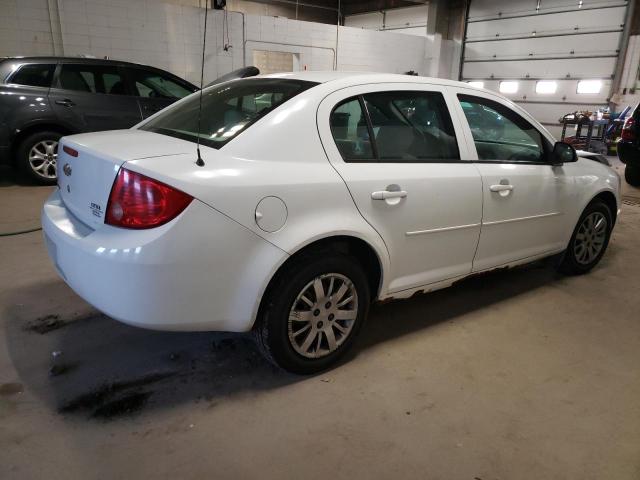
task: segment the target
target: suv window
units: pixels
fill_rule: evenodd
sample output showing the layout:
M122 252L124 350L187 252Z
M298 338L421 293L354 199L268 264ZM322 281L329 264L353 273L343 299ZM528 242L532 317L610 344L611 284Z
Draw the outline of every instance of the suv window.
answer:
M126 95L127 93L124 81L116 66L97 65L63 64L60 73L58 81L59 87L64 89L92 93L97 93L119 95Z
M484 98L460 94L458 97L472 133L479 160L505 160L546 163L545 149L545 142L541 133L527 121L515 112L502 104Z
M55 64L30 64L21 66L10 78L10 83L28 86L45 87L50 87L53 74L55 68Z
M345 101L339 104L333 111L330 117L330 126L333 137L340 152L344 160L348 162L360 161L364 160L368 161L375 160L373 155L369 132L366 119L361 106L361 102L359 98L353 98Z
M202 91L202 115L199 123L200 95L196 95L165 109L157 116L140 127L139 129L184 139L196 143L199 136L201 144L215 148L219 148L271 111L300 93L316 85L314 82L275 78L257 78L255 79L241 79L209 87Z
M459 152L452 122L443 95L438 92L405 91L371 93L363 96L370 118L378 157L381 162L438 162L444 160L459 160Z
M190 94L194 91L186 86L181 84L167 76L151 71L135 68L131 68L127 70L131 73L133 83L135 87L136 95L142 97L177 99L182 98Z

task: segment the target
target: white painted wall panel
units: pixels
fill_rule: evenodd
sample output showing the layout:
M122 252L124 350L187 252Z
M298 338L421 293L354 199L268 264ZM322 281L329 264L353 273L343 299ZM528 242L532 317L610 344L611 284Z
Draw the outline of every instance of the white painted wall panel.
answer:
M416 26L426 26L428 13L428 9L427 5L422 5L420 6L405 8L391 9L386 11L385 28L400 28Z
M428 15L428 5L420 5L415 7L399 8L376 12L352 15L345 17L345 26L368 29L377 30L393 31L395 33L426 36L426 27Z
M376 30L380 30L383 28L384 16L383 12L379 11L380 12L375 12L352 15L345 16L344 25L349 27L371 29Z

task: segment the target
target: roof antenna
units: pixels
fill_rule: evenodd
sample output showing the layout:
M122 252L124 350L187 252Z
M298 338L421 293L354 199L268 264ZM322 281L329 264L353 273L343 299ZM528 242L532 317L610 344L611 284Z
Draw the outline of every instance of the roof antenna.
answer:
M200 149L201 122L202 112L202 97L203 85L204 67L205 61L206 39L207 27L208 5L208 0L205 3L205 22L204 26L203 49L202 53L201 76L199 98L198 123L197 136L197 155L196 166L203 167L205 163L201 156Z

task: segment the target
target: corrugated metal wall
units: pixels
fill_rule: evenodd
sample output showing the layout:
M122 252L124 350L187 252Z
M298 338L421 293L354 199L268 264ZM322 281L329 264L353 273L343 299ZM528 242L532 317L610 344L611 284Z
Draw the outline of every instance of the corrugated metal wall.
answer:
M483 81L484 87L498 92L502 81L517 81L517 91L503 94L520 104L559 137L560 131L558 120L562 115L571 111L604 107L608 105L628 4L625 0L471 0L467 22L462 71L462 81ZM599 93L578 93L578 82L582 80L601 80L601 87ZM552 93L542 93L535 88L540 80L555 81L556 90Z

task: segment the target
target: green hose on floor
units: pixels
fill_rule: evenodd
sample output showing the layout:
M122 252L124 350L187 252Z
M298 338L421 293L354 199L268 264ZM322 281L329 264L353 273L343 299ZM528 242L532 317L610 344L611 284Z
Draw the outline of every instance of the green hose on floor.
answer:
M39 227L35 228L12 232L0 233L0 237L4 237L13 236L30 233L42 230L42 227Z

